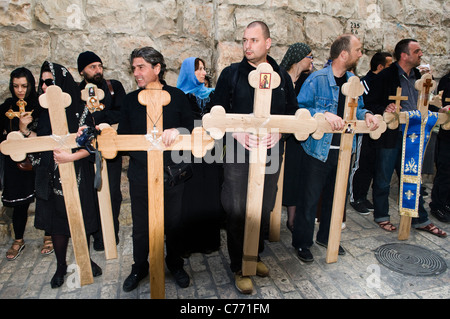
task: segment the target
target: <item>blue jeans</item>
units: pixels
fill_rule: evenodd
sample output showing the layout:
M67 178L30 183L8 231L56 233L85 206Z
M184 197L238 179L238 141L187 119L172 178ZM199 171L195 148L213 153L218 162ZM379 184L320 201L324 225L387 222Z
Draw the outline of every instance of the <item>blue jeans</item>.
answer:
M400 133L395 148L380 148L376 150L376 168L373 183L373 194L374 216L374 221L377 223L390 220L389 211L389 197L391 180L395 169L399 176L401 169L402 141L403 137ZM428 214L424 207L424 201L421 195L419 201L419 207L418 211L419 217L412 219L412 224L414 228L423 227L429 224Z

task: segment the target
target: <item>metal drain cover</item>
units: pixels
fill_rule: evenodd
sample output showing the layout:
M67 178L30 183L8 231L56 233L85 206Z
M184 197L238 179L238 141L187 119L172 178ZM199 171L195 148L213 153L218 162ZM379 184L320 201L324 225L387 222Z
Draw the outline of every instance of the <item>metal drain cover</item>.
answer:
M395 243L393 244L386 244L379 247L375 250L375 256L379 262L391 270L404 274L418 276L436 276L446 271L447 265L444 259L434 252L422 247L408 244L403 244Z

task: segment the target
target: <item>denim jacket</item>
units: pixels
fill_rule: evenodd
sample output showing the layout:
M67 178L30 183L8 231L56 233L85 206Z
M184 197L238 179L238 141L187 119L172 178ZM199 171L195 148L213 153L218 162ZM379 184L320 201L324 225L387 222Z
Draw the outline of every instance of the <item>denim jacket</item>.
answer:
M336 83L334 75L330 66L315 72L310 75L304 83L297 98L299 108L306 108L313 117L316 113L323 113L327 111L335 114L337 113L339 94L339 88ZM320 140L316 140L310 136L307 140L302 143L303 148L307 154L323 162L327 161L333 134L327 132ZM367 110L362 108L365 106L361 96L358 101L356 116L358 120L364 120ZM351 72L346 73L347 78L354 76ZM356 139L353 140L353 151L355 150L356 144Z

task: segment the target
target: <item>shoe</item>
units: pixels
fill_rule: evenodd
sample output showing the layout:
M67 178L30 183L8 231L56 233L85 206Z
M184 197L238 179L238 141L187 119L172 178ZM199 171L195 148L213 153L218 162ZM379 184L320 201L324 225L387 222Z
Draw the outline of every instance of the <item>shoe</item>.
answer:
M15 239L10 249L7 251L6 256L7 260L11 261L16 259L21 253L22 251L25 247L25 243L23 239L20 241ZM14 246L18 246L18 249L15 249ZM13 256L10 258L8 258L8 256Z
M52 237L50 236L44 236L43 242L43 246L41 248L41 255L48 255L54 252L53 242L52 241Z
M141 280L145 278L148 274L149 273L141 274L135 273L131 273L125 280L123 285L123 289L125 292L129 292L135 289L138 285Z
M62 286L64 282L64 278L67 273L67 265L63 265L65 266L58 266L56 271L54 275L51 280L51 288L53 289L58 288Z
M447 211L443 209L437 209L435 210L431 210L431 214L437 219L442 222L443 222L447 223L450 222L450 213Z
M313 262L314 260L314 258L312 254L308 248L298 248L297 254L299 259L304 262Z
M340 245L339 244L338 255L344 256L343 255L347 254L346 253L346 252L342 246ZM321 246L327 248L327 244L323 243L320 242L316 240L316 243Z
M365 199L364 202L364 203L366 207L369 211L369 212L373 212L374 210L374 205L369 200Z
M97 239L99 240L94 240L93 247L95 251L104 251L104 245L103 240Z
M101 267L99 267L96 263L91 260L91 265L93 277L97 277L102 275L102 271Z
M180 268L172 271L171 269L171 272L174 277L177 284L182 288L186 288L188 287L190 283L190 279L188 274L187 273L183 268Z
M269 274L269 270L267 266L261 261L259 261L258 263L257 261L256 274L257 276L262 277L267 277Z
M443 238L447 237L447 233L433 224L431 223L424 227L416 228L415 229L427 232L433 235Z
M238 291L243 294L251 294L253 291L253 285L252 281L249 276L242 276L242 273L243 272L239 271L235 273L235 285Z
M364 202L364 200L358 200L354 202L350 202L350 204L356 211L362 215L368 215L370 212L368 208L366 206Z

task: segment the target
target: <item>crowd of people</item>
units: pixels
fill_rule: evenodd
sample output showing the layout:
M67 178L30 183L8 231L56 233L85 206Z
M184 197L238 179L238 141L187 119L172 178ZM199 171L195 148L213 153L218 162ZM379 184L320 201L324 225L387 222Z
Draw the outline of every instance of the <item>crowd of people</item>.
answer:
M52 134L48 110L40 107L38 97L54 84L71 96L72 103L65 111L70 133L77 132L82 125L95 126L103 122L117 128L118 134L148 134L146 108L139 103L138 94L150 84L159 84L172 98L158 118L151 119L154 125L162 118L161 142L168 146L174 143L182 127L190 132L215 105L222 105L228 113L253 113L254 91L248 80L249 73L262 63L269 63L281 79L280 85L273 89L270 114L293 115L299 107L307 109L311 115L322 112L334 131L341 132L345 124L343 117L345 102L341 87L351 77L362 54L362 44L354 34L342 34L331 44L329 64L320 70L315 70L313 53L307 43L292 43L279 65L269 54L272 43L269 29L264 22L254 21L245 28L242 45L243 59L224 68L213 88L207 73L205 60L199 57L189 57L183 61L176 87L168 85L164 79L167 66L163 55L152 47L137 48L131 53L129 61L138 89L127 94L120 81L103 79L103 60L92 51L81 52L77 61L82 81L77 83L65 67L49 61L43 62L36 90L35 80L30 71L22 67L11 72L10 87L11 96L0 107L2 139L11 131L19 131L27 138ZM340 134L324 134L323 138L298 141L290 134L271 133L261 138L249 132L231 133L209 153L233 155L216 157L224 160L211 163L191 160L192 177L185 182L164 185L164 223L167 267L180 287L189 287L190 277L183 267L185 258L196 252L208 254L219 249L221 242L220 230L225 228L231 269L237 290L247 295L253 291L251 276L242 275L242 265L250 150L257 146L267 148L268 165L279 165L265 176L259 240L259 253L263 252L265 235L275 203L282 159L285 152L283 205L287 207L287 228L292 232L292 243L300 260L311 263L314 259L310 249L314 242L315 219L321 216L315 243L327 248L340 143ZM103 250L102 230L99 226L99 206L94 181L94 156L82 147L69 152L59 150L28 154L27 161L18 164L5 155L2 200L4 206L13 208L13 226L15 238L6 255L7 260L15 260L25 248L24 236L30 202L36 200L35 227L45 231L41 254L56 253L57 269L50 283L53 288L62 286L67 269L66 256L70 233L58 169L58 164L71 162L75 164L78 185L88 243L92 234L94 250ZM373 210L374 220L383 230L394 231L398 228L390 222L388 200L392 175L396 168L399 173L402 148L402 129L386 130L377 142L364 135L355 138L353 149L356 155L349 184L350 204L362 215ZM402 110L416 110L417 92L413 85L420 77L421 47L415 39L405 39L398 42L393 53L379 52L373 56L369 73L361 80L365 88L363 99L359 99L356 114L372 130L376 130L380 124L374 115L395 111L389 98L400 85L409 101L402 101ZM133 262L130 274L123 283L123 291L133 291L149 273L149 252L147 162L147 151L128 151L107 162L107 167L116 240L119 244L119 217L122 198L121 189L122 155L130 157L127 175L129 180L132 218ZM437 169L430 206L432 215L442 222L450 222L450 180L448 142L449 132L441 129L438 135L435 160ZM413 227L441 237L447 234L430 221L421 195L418 218L413 218ZM92 111L80 97L87 84L94 84L105 92L101 109ZM439 90L443 90L443 103L450 94L450 74L440 80ZM269 275L269 269L258 257L256 275L264 277ZM164 153L164 167L175 165L171 151ZM91 259L93 275L100 276L103 270ZM372 183L373 205L367 197ZM345 249L340 246L338 254L345 255ZM447 106L438 111L449 111Z

